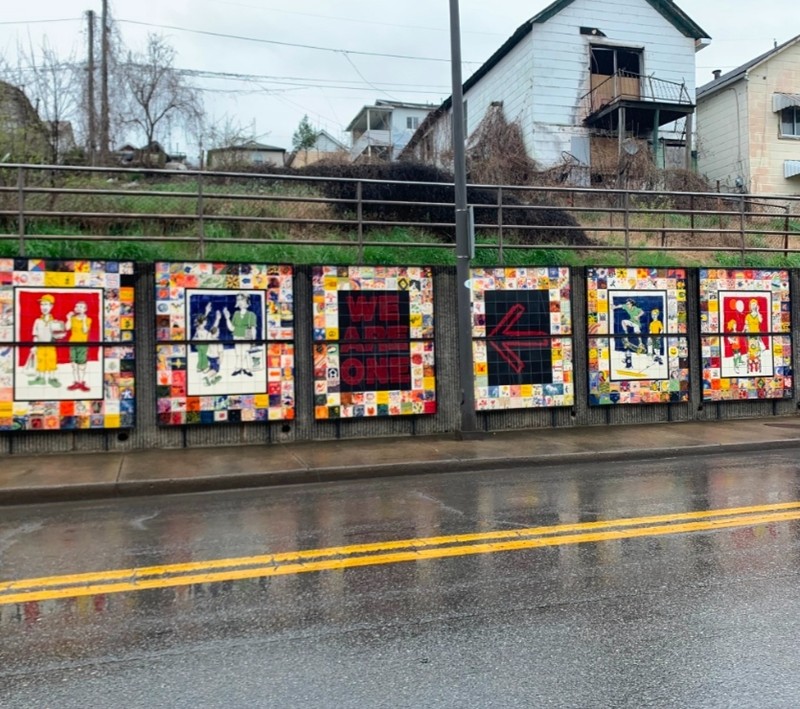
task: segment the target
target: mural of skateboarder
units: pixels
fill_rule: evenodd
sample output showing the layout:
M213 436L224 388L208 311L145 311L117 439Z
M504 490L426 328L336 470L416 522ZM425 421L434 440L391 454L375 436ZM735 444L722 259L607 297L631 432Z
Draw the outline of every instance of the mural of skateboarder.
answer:
M646 346L641 337L641 320L644 313L644 310L638 306L633 298L627 298L625 302L612 308L615 310L622 310L626 316L620 323L625 335L622 340L623 349L625 350L624 361L626 367L632 367L632 359L631 352L636 352L642 355L646 350ZM634 335L635 342L631 339L630 335Z

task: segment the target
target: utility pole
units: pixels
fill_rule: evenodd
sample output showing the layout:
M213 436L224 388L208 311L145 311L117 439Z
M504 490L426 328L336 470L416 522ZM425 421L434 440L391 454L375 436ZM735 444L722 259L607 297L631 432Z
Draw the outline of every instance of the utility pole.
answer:
M99 149L101 162L107 165L109 148L109 108L108 85L109 63L109 47L108 26L109 22L108 11L108 0L102 0L101 56L101 99Z
M472 249L470 230L470 216L467 201L464 112L461 63L459 0L450 0L450 25L451 45L453 142L455 195L457 316L459 373L461 392L461 436L477 434L477 417L475 412L471 301L470 264Z
M94 26L95 14L93 10L87 11L88 29L88 63L87 92L88 128L88 153L89 165L94 166L96 163L96 140L94 74L95 70L94 55Z

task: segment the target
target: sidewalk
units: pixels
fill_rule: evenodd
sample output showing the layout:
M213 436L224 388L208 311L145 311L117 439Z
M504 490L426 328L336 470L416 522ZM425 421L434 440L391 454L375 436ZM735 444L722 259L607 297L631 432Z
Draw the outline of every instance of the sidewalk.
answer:
M474 471L534 465L561 465L580 462L658 458L695 454L762 450L800 445L800 417L775 417L758 419L651 424L630 426L599 426L568 429L543 429L485 434L474 440L458 440L450 436L369 439L248 446L35 456L6 456L0 460L0 505L87 499L106 497L182 493L385 476L456 471Z

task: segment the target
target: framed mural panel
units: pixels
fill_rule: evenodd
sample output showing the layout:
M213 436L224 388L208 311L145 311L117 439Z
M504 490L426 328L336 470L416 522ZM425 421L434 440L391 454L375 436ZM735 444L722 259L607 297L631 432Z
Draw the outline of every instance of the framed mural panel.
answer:
M346 419L367 417L433 414L436 410L432 270L426 267L354 266L314 266L312 278L315 418L320 419Z
M470 281L472 296L472 324L475 400L476 411L506 409L570 406L574 403L574 384L572 360L572 323L570 269L553 267L472 268Z
M626 268L588 268L587 273L587 305L589 384L589 405L609 405L684 402L689 399L689 360L686 303L686 269Z
M703 382L703 400L711 401L791 398L793 386L791 331L791 294L789 272L785 270L735 269L700 269L700 294Z
M291 266L277 265L194 262L160 262L155 265L157 404L157 423L167 426L292 420L295 416L294 363L293 271Z
M132 262L14 258L0 260L0 431L108 429L131 428L135 423L134 267Z

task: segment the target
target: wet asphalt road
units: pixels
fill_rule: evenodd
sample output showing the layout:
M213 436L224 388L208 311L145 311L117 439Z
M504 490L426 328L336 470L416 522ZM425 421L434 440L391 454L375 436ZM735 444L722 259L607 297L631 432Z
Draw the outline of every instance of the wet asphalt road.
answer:
M783 707L800 705L800 522L790 521L726 529L575 544L142 591L0 605L0 707ZM0 581L405 539L800 501L798 449L748 456L710 456L659 461L400 478L202 495L0 509Z

